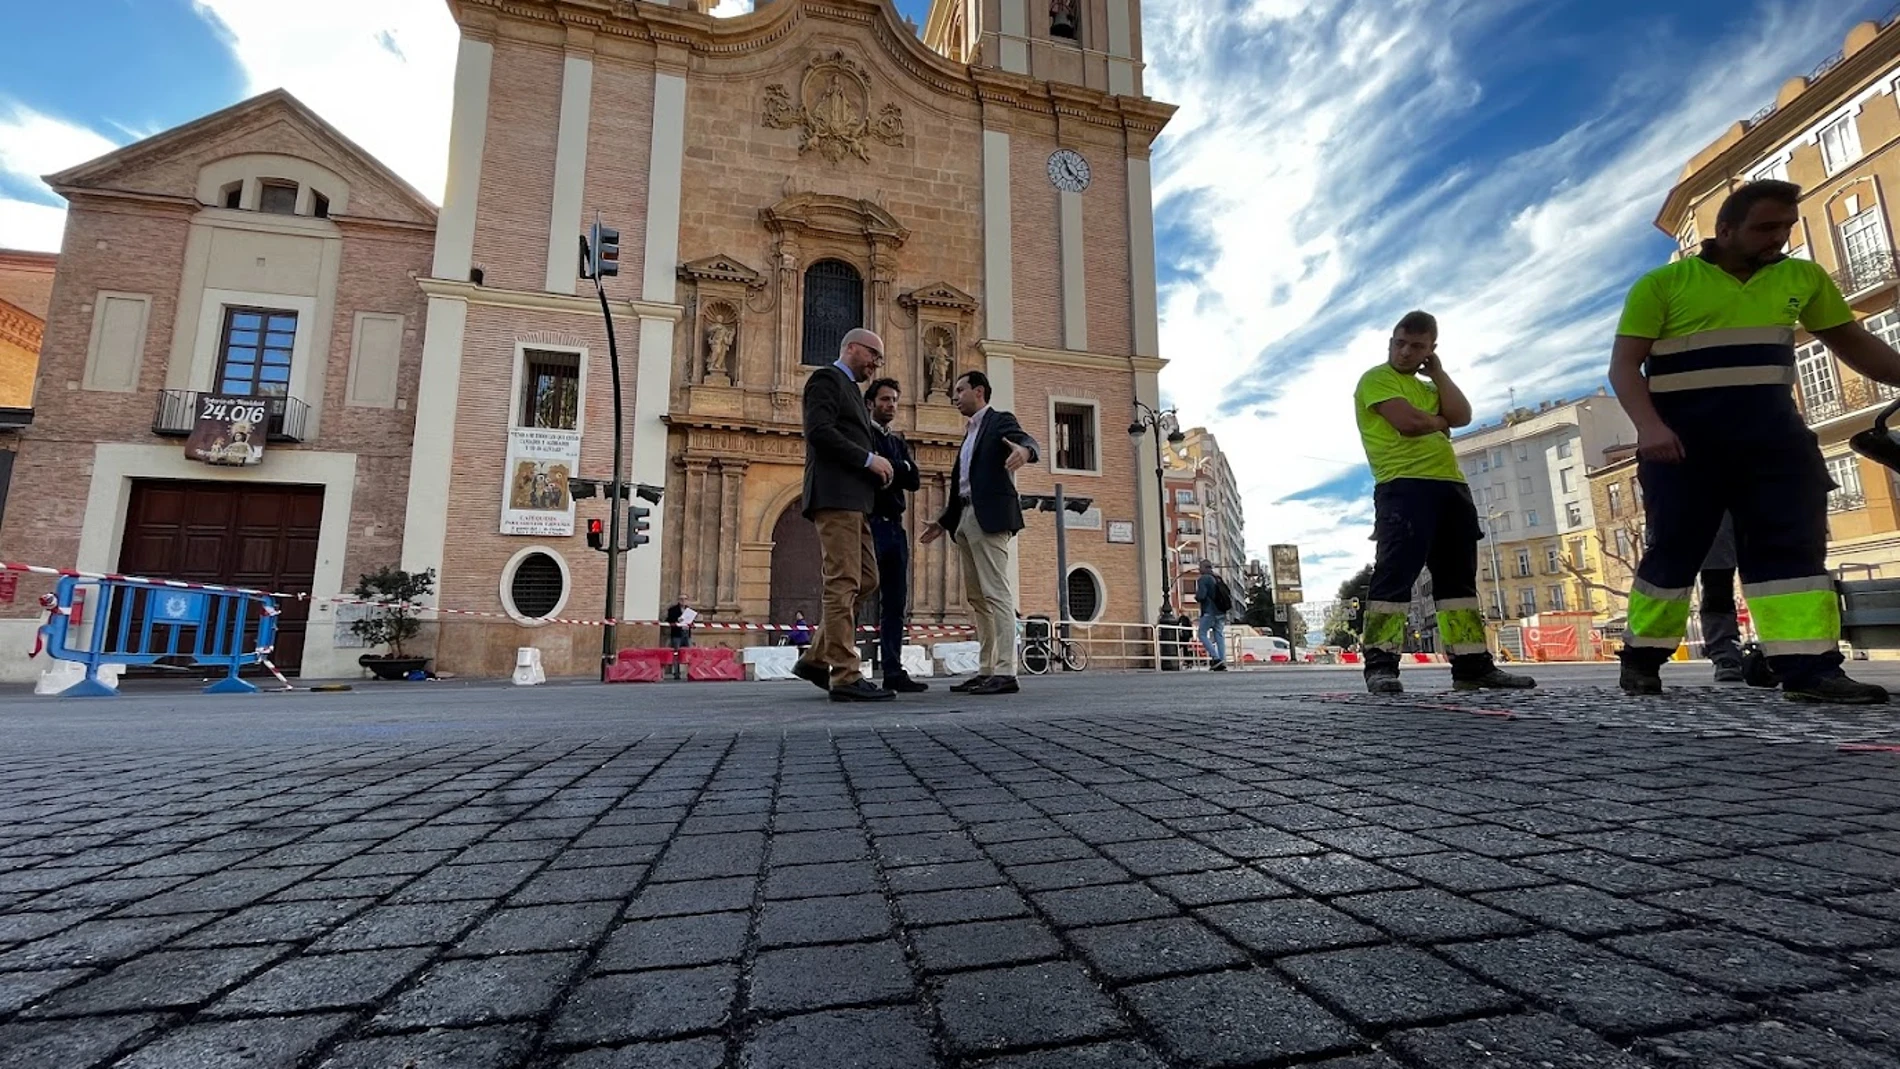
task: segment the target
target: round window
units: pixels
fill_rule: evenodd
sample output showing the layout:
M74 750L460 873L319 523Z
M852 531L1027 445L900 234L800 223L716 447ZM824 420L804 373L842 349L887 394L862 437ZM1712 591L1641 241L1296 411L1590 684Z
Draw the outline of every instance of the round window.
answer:
M1091 622L1097 619L1101 612L1103 599L1100 581L1092 570L1080 567L1071 568L1066 580L1070 615L1074 621Z
M565 595L566 579L560 564L550 554L538 551L527 554L517 563L509 585L510 598L517 614L535 620L551 615L561 604Z

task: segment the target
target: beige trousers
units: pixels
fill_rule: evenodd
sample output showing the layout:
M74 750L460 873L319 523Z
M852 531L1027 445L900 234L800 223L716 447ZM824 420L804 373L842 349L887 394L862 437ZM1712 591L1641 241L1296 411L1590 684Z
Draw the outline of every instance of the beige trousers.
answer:
M1017 675L1015 593L1011 586L1008 565L1010 547L1015 535L1010 532L991 534L983 531L975 516L974 509L966 506L954 536L963 570L966 598L981 648L980 675L1013 677Z
M855 631L859 606L873 596L879 584L875 548L867 514L848 510L818 509L811 514L820 540L824 583L821 618L811 646L801 660L827 667L833 687L848 686L863 678Z

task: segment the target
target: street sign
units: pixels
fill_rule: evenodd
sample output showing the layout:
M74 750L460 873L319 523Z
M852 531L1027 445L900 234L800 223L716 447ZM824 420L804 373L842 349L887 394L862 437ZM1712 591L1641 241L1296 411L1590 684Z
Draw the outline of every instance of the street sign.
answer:
M1278 587L1299 588L1302 584L1299 547L1293 544L1270 545L1270 564L1274 585Z
M1304 601L1302 588L1295 586L1291 587L1281 586L1276 583L1273 589L1273 600L1276 605L1287 605L1298 604Z
M1274 606L1274 618L1276 622L1287 622L1289 618L1289 606L1285 604L1279 604Z

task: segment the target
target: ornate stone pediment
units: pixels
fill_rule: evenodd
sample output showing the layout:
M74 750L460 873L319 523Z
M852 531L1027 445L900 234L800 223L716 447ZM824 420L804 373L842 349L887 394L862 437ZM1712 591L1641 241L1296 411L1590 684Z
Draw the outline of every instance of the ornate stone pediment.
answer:
M900 295L897 299L900 306L914 312L919 306L950 309L962 312L974 312L978 306L973 296L946 282L939 281L922 286Z
M892 246L902 246L910 232L890 213L871 201L816 193L796 193L759 212L761 221L776 238L790 234L819 234L865 241L874 246L886 243Z
M839 50L812 60L802 78L795 96L782 82L766 86L762 122L767 128L800 130L800 154L815 149L830 162L837 163L849 155L868 162L870 140L901 147L906 135L901 107L890 102L873 112L870 79L864 68Z
M686 262L679 267L678 274L681 279L696 282L726 282L738 284L753 289L762 288L766 283L762 275L746 266L737 258L722 254Z

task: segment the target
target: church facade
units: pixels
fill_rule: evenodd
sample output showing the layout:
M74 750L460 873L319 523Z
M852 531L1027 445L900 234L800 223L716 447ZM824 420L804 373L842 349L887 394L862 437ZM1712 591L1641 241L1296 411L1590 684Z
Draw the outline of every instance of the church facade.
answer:
M910 515L918 529L943 506L962 423L948 396L959 373L982 369L1044 451L1018 478L1023 492L1090 498L1090 509L1068 517L1066 572L1058 572L1052 515L1033 513L1015 560L1023 612L1055 614L1061 589L1078 621L1151 620L1162 574L1151 446L1125 433L1136 401L1157 404L1158 355L1149 148L1173 110L1141 95L1137 0L1059 0L1046 14L1026 0L938 0L920 36L883 0L777 0L742 18L714 19L702 8L620 0L450 0L460 33L445 202L433 208L285 94L270 94L58 176L73 208L47 329L48 351L4 529L12 558L106 570L179 570L208 581L254 575L312 594L299 667L307 674L353 674L347 610L327 601L379 566L437 570L441 618L426 637L438 671L505 675L519 646L539 646L550 674L592 674L600 629L566 619L652 620L683 595L710 621L784 622L819 608L817 536L800 514L802 383L854 325L878 330L903 396L898 422L925 474ZM649 543L629 552L610 607L603 558L583 534L608 503L569 498L569 478L608 478L616 439L609 339L593 283L579 279L578 237L597 219L620 232L620 274L603 281L619 363L628 479L656 489ZM231 385L274 397L269 448L252 469L193 464L179 452L166 405ZM946 542L915 552L912 618L919 622L962 622L962 579ZM110 254L128 214L145 214L167 254L133 261ZM31 596L0 608L0 630L31 629ZM630 624L621 645L653 642L651 625ZM231 516L223 527L191 521L206 509Z

